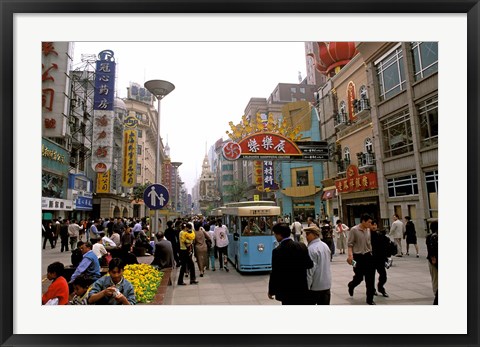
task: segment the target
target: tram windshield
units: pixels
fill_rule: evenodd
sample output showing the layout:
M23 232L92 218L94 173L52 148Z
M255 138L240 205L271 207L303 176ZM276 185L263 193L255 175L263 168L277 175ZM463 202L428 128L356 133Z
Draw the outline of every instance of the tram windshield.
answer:
M273 217L241 217L241 224L242 236L251 236L268 235L272 235Z

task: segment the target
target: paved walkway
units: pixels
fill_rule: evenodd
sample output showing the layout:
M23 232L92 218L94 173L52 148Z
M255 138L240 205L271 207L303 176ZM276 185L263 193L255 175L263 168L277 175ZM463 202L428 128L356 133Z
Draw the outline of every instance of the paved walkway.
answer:
M267 294L269 275L265 273L241 274L232 269L228 273L224 271L206 271L205 277L196 277L200 284L194 285L188 285L189 279L185 277L186 286L176 286L179 269L172 274L173 286L170 286L165 297L164 304L181 305L279 305L278 301L268 299ZM390 296L389 298L378 296L374 299L378 305L431 305L434 299L426 257L425 238L418 238L420 250L420 258L415 258L415 251L408 256L394 257L393 266L386 271L388 279L385 287ZM364 282L357 286L353 298L348 295L347 284L353 277L352 267L346 263L346 255L334 255L331 265L332 272L331 305L366 305L366 291Z
M175 269L172 275L173 286L169 286L164 301L164 305L279 305L278 301L268 299L267 292L269 277L268 273L239 274L230 266L230 272L220 271L206 271L204 278L197 275L198 285L188 285L189 279L185 277L186 286L176 286L179 269ZM375 297L376 305L431 305L433 301L433 296L426 257L425 238L418 238L420 250L420 257L416 259L415 255L399 257L394 257L394 264L387 272L388 280L385 287L390 296L388 299L381 296ZM365 286L363 282L357 287L353 299L348 295L347 284L353 277L352 267L346 263L346 255L335 255L331 264L332 274L332 305L365 305ZM42 251L42 292L46 291L51 282L46 279L46 270L48 265L54 261L60 261L67 265L71 264L70 257L72 252L65 252L61 253L59 248L51 249L48 244L46 249ZM153 256L138 257L139 262L149 264L152 260ZM405 243L403 247L405 253Z

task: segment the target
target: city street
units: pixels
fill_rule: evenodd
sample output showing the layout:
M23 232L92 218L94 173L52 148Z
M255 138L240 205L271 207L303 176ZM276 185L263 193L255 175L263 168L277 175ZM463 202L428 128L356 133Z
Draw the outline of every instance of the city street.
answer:
M268 299L267 294L269 275L264 273L238 274L231 265L229 273L218 269L214 272L206 270L204 278L197 275L198 285L188 285L189 279L185 277L186 286L176 286L179 269L174 270L172 277L173 286L169 286L164 301L164 305L280 305L278 301ZM415 251L408 256L394 257L393 266L387 270L388 279L385 287L390 297L386 298L380 295L374 299L378 305L431 305L434 297L432 292L430 278L426 256L425 238L418 238L420 253L420 258L415 258ZM332 273L331 305L365 305L365 286L363 281L356 289L353 298L348 295L347 284L352 278L353 274L352 267L346 263L346 255L334 255L331 265ZM46 268L52 261L60 261L67 265L70 264L70 252L61 253L58 247L52 250L49 245L42 253L42 293L48 288L50 281L46 280ZM139 262L148 264L153 260L152 256L138 257ZM403 241L403 250L405 254L405 245Z

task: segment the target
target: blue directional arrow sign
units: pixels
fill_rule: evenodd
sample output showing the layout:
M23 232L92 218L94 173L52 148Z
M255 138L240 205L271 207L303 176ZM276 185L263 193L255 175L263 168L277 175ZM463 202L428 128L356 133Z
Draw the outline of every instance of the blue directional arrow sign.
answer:
M168 189L164 186L160 184L152 184L147 187L144 192L143 197L144 203L152 210L156 210L164 208L168 204L169 198L169 194Z

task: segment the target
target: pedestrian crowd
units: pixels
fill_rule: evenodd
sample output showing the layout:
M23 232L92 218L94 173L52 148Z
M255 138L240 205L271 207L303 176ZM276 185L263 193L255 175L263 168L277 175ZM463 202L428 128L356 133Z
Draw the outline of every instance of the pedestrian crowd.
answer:
M51 263L47 270L47 278L53 282L41 299L43 304L136 304L135 294L132 286L123 276L124 267L128 264L139 264L135 254L140 249L154 256L151 264L159 269L180 267L177 285L186 286L185 279L192 285L199 284L198 277L206 276L206 270L216 271L216 261L220 270L229 271L227 257L229 231L220 219L203 217L202 215L168 221L164 232L160 231L150 238L148 218L134 219L113 218L99 219L90 222L70 220L42 222L43 249L49 241L52 249L56 247L59 235L61 242L60 252L72 250L72 266L67 268L60 262ZM364 280L366 288L366 304L375 305L374 297L380 294L385 297L390 297L385 288L387 280L387 271L393 263L392 256L403 257L401 238L406 239L406 255L409 256L410 244L415 248L417 259L419 255L415 226L409 216L405 217L405 225L395 213L388 235L368 213L360 216L360 223L350 228L340 220L336 220L336 226L332 227L327 219L321 221L308 217L304 228L298 216L291 225L280 219L271 227L278 246L272 251L272 266L268 289L268 298L280 301L283 305L302 304L330 305L332 276L330 266L336 248L340 254L347 254L347 262L353 268L353 278L347 285L348 295L353 296L355 288ZM438 305L438 221L430 223L430 233L426 238L427 256L435 298L433 303ZM109 276L101 276L101 267L108 267ZM375 287L375 274L378 273L378 281Z

